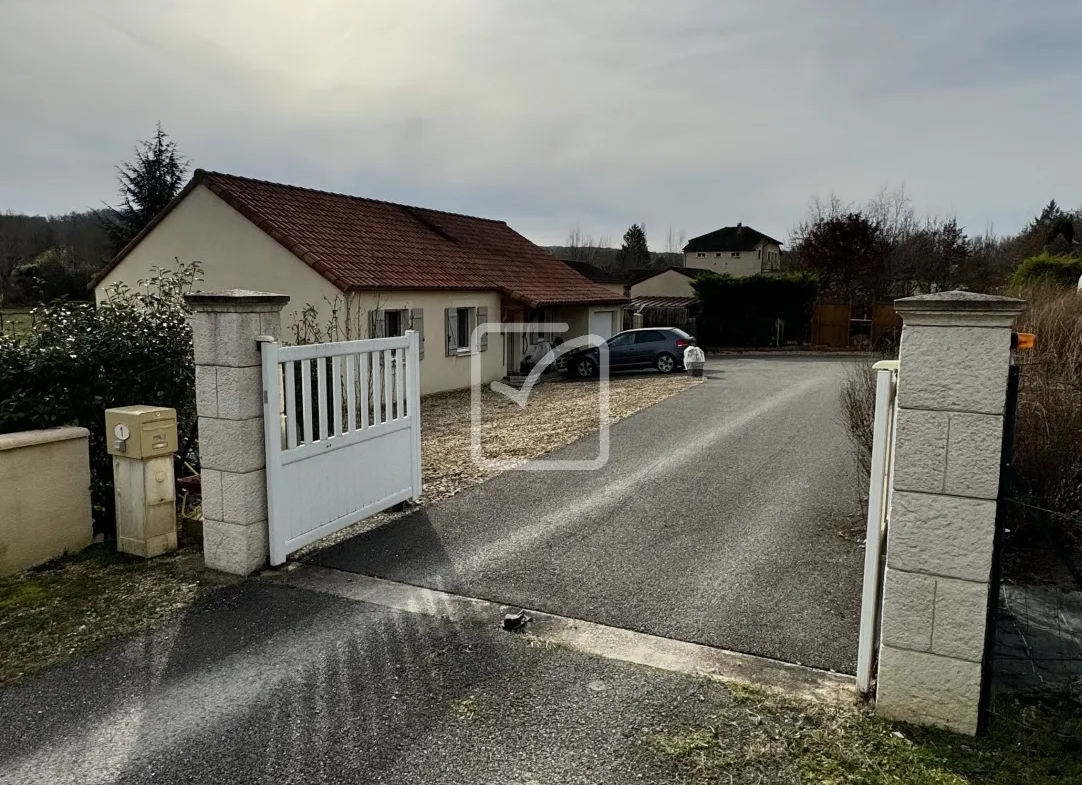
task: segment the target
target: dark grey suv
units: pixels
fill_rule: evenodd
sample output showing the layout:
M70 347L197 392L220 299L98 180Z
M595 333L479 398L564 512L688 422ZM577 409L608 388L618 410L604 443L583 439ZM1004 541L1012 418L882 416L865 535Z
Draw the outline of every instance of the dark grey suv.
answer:
M610 371L656 368L660 373L670 373L683 367L683 355L685 348L694 342L694 338L682 330L675 328L640 328L619 333L607 340ZM596 346L573 352L567 362L568 372L583 379L597 374L599 363L599 351Z

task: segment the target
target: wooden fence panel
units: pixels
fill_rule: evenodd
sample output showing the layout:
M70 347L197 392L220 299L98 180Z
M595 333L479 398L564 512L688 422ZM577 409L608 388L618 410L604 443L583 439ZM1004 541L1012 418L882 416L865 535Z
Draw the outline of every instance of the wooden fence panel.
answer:
M819 346L840 347L848 347L850 342L850 324L851 306L847 303L838 303L818 302L814 306L812 324L812 343Z

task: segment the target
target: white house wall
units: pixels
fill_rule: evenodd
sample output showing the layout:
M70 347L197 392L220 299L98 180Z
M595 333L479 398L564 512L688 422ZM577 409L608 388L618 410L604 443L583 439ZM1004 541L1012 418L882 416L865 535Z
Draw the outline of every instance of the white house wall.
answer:
M223 200L203 186L198 186L169 213L106 277L95 289L96 301L101 302L109 285L119 280L134 289L138 287L138 280L153 277L152 267L175 269L178 260L183 263L202 262L204 282L197 287L205 292L240 288L288 295L292 299L283 312L283 327L287 333L293 311L299 313L306 303L321 306L341 293L337 288L245 218Z

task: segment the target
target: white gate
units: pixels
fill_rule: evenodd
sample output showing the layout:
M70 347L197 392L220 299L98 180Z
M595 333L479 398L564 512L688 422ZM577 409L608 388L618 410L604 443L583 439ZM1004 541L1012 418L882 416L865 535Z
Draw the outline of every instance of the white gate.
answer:
M873 366L876 373L876 392L870 473L864 577L856 678L858 690L864 694L870 693L873 669L878 648L880 614L882 598L883 567L893 473L893 463L895 439L897 382L899 363L895 361L880 361Z
M346 342L287 347L272 342L262 343L262 360L270 564L282 564L291 553L323 537L406 500L421 496L419 335L409 330L405 336Z

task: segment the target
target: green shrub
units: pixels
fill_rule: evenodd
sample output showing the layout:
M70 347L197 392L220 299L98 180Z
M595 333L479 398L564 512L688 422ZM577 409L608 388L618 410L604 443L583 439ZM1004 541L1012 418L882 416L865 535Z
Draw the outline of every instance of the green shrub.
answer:
M1016 270L1011 280L1011 288L1022 289L1036 285L1044 284L1075 289L1082 275L1082 258L1065 255L1053 255L1046 252L1025 259Z
M692 283L700 304L699 343L705 346L765 346L774 344L777 336L777 319L784 320L784 341L806 341L819 288L818 276L805 272L780 275L757 275L739 278L704 271Z
M111 533L114 510L111 461L106 452L104 409L141 403L176 408L182 444L195 418L194 373L191 330L182 296L199 279L199 265L180 265L177 271L156 270L154 279L139 282L143 291L132 291L121 285L110 288L109 299L96 308L93 304L60 302L38 308L33 311L33 329L20 335L0 335L0 433L79 425L90 430L90 455L95 526L100 531Z

